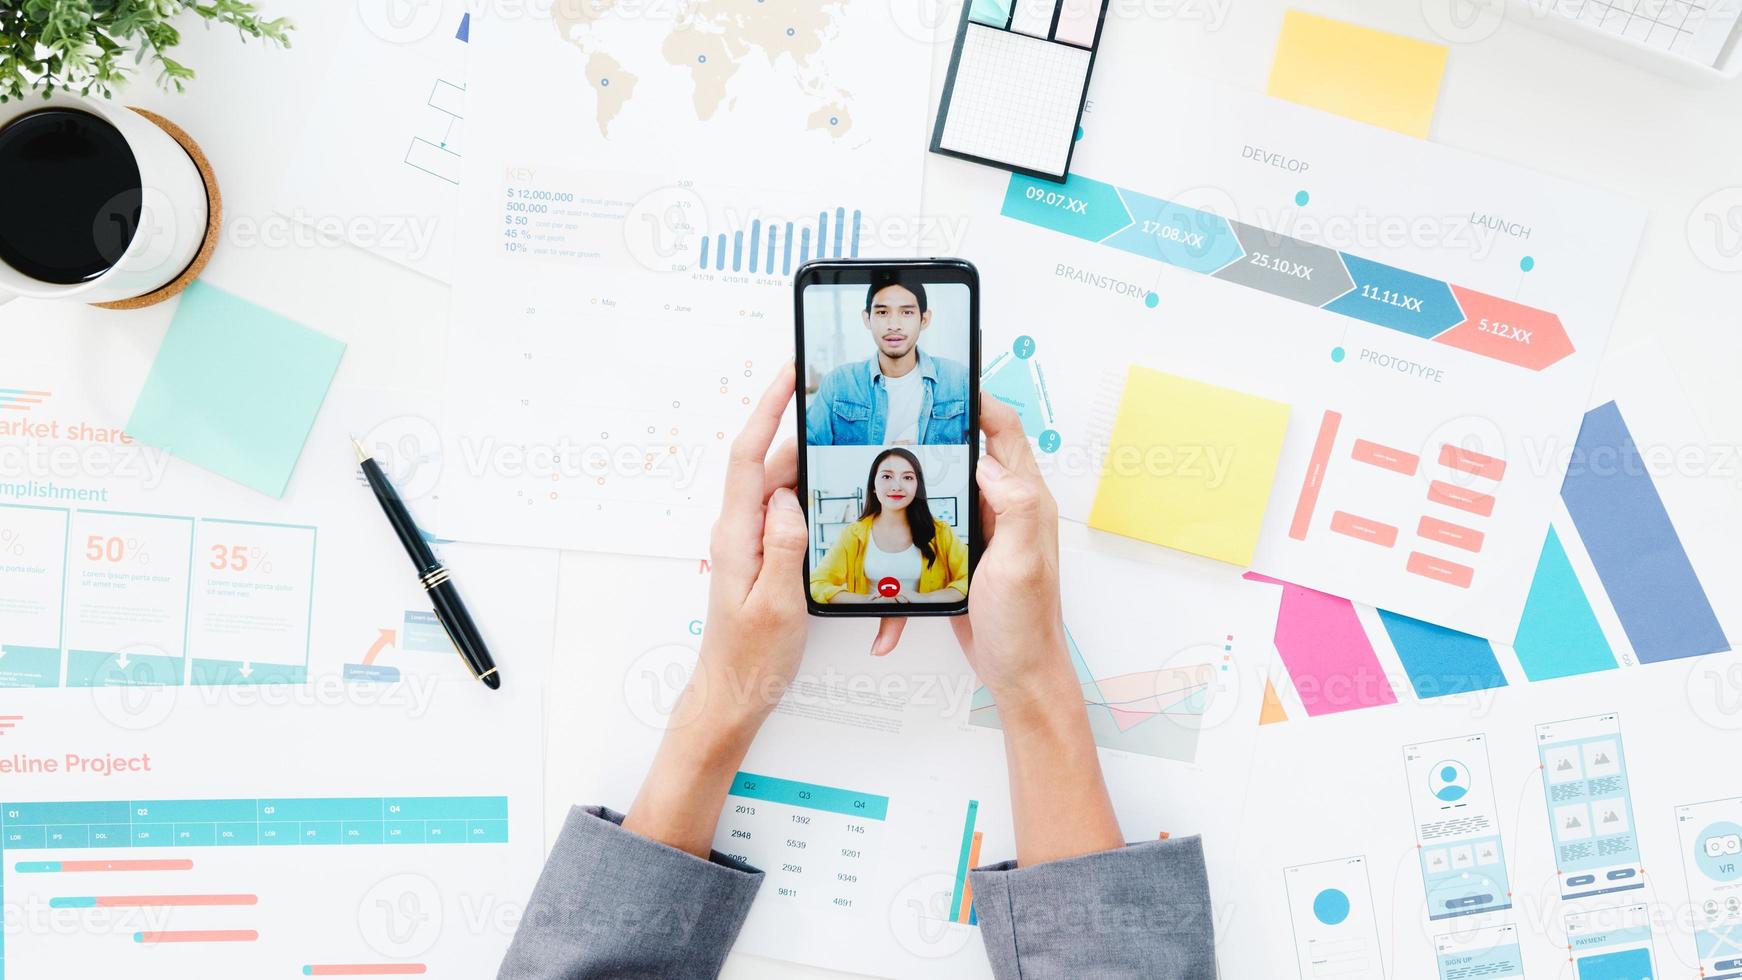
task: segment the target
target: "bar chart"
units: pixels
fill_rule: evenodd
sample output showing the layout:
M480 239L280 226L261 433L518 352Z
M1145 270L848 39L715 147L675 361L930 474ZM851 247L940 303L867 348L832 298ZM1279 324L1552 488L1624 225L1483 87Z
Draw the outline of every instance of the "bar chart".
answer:
M0 977L128 975L133 977L466 975L454 968L463 959L437 955L442 909L457 898L438 885L469 866L499 861L508 838L508 799L500 796L424 797L419 796L257 799L110 800L0 804L0 899L16 913L0 943Z
M698 270L727 271L766 275L790 275L794 268L813 258L858 258L863 217L859 209L837 208L818 212L813 223L808 221L750 219L749 227L700 236L697 266Z
M955 885L950 907L950 921L968 925L977 925L977 917L972 905L972 891L969 873L978 863L983 837L981 832L975 828L979 805L977 800L970 800L967 805L962 836L962 843L955 873Z

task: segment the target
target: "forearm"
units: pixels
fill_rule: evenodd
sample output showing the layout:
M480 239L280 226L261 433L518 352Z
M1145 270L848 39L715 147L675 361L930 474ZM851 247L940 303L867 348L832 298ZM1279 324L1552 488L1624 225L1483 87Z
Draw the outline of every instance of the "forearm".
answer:
M701 698L694 687L686 690L642 786L622 824L623 828L702 858L709 857L716 827L733 779L765 714L759 707L723 703L735 699L732 684L712 684L713 697Z
M1123 838L1105 786L1080 687L1070 667L1061 636L1059 652L1044 676L1028 678L1024 689L999 700L1000 725L1004 733L1018 861L1023 867L1123 846Z

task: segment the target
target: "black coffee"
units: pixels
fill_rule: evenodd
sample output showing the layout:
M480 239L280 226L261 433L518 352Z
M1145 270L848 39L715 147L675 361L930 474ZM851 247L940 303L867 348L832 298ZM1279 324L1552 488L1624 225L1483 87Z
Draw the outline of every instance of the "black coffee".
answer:
M120 132L106 120L81 110L42 109L18 118L0 130L0 230L0 259L26 276L53 284L77 284L101 276L121 258L139 224L142 181L134 155Z

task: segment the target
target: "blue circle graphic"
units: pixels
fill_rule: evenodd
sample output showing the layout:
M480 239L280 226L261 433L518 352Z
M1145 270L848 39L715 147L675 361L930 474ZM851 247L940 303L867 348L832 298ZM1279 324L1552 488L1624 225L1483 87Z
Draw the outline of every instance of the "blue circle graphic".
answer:
M1727 882L1742 878L1742 827L1731 821L1719 821L1702 830L1694 840L1694 857L1696 866L1702 875L1714 881Z
M1305 189L1297 192L1294 197L1294 201L1297 206L1304 206L1310 201L1310 195Z
M1159 297L1157 293L1150 291L1144 296L1144 303L1147 308L1154 309L1159 305Z
M1020 335L1015 340L1012 346L1012 352L1019 359L1028 359L1034 354L1036 346L1034 339L1028 335Z
M1332 349L1330 354L1331 360L1335 363L1340 363L1345 359L1346 353L1344 347L1338 346Z
M1056 430L1047 429L1042 431L1038 437L1038 443L1041 450L1046 453L1056 453L1062 444L1062 438Z
M1525 256L1519 261L1520 269L1525 272L1532 271L1535 263L1533 257L1529 256Z
M1313 913L1321 923L1332 926L1340 924L1347 919L1351 909L1349 898L1342 890L1331 888L1318 892L1313 901Z
M1467 796L1471 787L1471 778L1467 768L1461 762L1449 759L1436 764L1429 774L1429 789L1437 799L1447 802L1454 802Z

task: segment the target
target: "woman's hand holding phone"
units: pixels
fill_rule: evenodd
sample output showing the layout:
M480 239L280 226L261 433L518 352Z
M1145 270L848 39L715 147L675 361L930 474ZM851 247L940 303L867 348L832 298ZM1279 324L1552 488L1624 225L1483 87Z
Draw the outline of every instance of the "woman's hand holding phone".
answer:
M988 545L977 567L967 615L951 621L965 654L995 700L1005 740L1018 861L1027 866L1120 847L1122 836L1105 787L1081 689L1069 659L1060 603L1057 506L1041 475L1017 413L995 399L983 399L981 421L988 445L976 473L982 501L982 522Z
M788 441L769 456L770 445L795 386L790 366L772 383L732 446L721 511L710 541L711 571L707 620L696 668L670 719L656 759L623 824L628 830L706 858L730 783L754 736L799 669L809 620L801 581L808 536L804 515L793 490L797 477L797 445Z
M986 452L981 455L975 477L980 490L982 529L988 544L976 569L968 615L950 621L969 661L1004 713L1025 703L1062 694L1075 703L1081 695L1068 660L1060 608L1057 506L1043 479L1017 412L996 399L982 396L981 425L986 437Z
M1023 699L1023 688L1037 684L1075 683L1068 664L1059 605L1057 507L1041 475L1017 413L996 399L982 397L981 426L987 441L975 476L980 492L983 533L988 543L978 566L968 615L951 621L973 668L999 701ZM882 619L871 653L881 657L894 650L907 621L899 618ZM985 654L976 653L974 640L978 632Z

